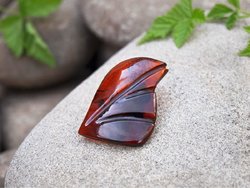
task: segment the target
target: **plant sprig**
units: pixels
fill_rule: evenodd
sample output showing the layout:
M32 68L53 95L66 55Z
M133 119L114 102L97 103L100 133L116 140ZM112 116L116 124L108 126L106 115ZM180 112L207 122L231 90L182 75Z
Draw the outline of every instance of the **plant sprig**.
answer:
M171 35L177 47L181 47L188 39L197 25L205 22L205 18L204 11L200 9L193 9L192 6L192 1L190 0L182 0L177 4L169 11L164 15L157 18L155 20L152 25L141 40L140 39L139 44L141 44L157 39L165 38L169 35Z
M229 30L233 28L238 20L244 18L245 18L246 14L240 8L240 4L239 0L228 0L229 6L228 5L220 4L216 4L208 14L208 16L207 14L208 20L217 21L224 21L226 26Z
M175 6L162 16L156 18L148 30L143 37L139 40L138 45L154 40L161 39L171 36L175 44L178 48L182 47L188 40L192 34L194 30L197 25L204 24L205 22L218 21L224 22L227 29L232 29L240 19L250 18L250 12L241 9L239 0L227 0L229 4L217 4L210 10L206 16L203 9L198 8L192 9L192 0L180 0ZM250 56L250 39L247 46L247 47L238 53L241 56ZM250 35L250 26L243 27Z
M6 44L10 49L15 56L19 57L24 56L28 56L33 58L53 68L56 64L56 61L52 53L47 45L39 34L35 27L33 26L32 21L34 18L41 17L45 17L49 15L56 10L59 6L62 0L18 0L18 11L12 15L9 15L0 21L0 31Z

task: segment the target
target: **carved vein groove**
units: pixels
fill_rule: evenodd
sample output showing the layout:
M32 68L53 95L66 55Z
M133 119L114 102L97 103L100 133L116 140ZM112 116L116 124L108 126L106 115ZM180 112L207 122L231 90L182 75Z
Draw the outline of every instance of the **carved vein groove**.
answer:
M104 124L109 122L122 121L136 121L145 122L152 123L153 125L153 120L151 119L143 118L145 117L141 118L132 116L126 116L128 117L119 115L117 116L105 118L100 119L96 121L97 123Z
M107 99L105 103L96 110L88 120L87 119L86 126L88 126L89 125L101 115L107 109L115 102L120 98L124 96L127 92L128 93L139 84L149 77L160 71L164 70L166 65L162 64L150 70L141 76L138 80L133 83L127 88L122 92L116 96L112 99Z

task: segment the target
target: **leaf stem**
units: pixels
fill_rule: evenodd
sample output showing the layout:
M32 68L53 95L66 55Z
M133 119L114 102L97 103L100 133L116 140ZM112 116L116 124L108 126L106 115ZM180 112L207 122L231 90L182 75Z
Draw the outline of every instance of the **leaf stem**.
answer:
M250 12L243 10L240 9L239 12L240 13L243 15L239 16L240 19L249 18L250 16Z
M250 15L245 15L247 16L240 16L237 18L242 19L249 18L250 16Z
M250 14L250 12L243 10L238 10L243 14Z

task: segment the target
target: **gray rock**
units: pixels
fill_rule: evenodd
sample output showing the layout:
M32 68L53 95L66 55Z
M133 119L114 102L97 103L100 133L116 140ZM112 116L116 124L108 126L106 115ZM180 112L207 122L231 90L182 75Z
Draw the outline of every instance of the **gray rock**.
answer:
M4 87L1 85L0 86L0 101L4 95L5 91Z
M2 103L2 110L3 122L2 126L3 132L4 144L5 148L9 149L18 147L22 142L31 130L50 110L62 99L69 93L73 86L66 86L58 88L40 91L21 92L17 92L9 93Z
M237 56L237 52L245 46L249 37L242 29L238 28L228 31L223 24L207 24L198 28L191 40L182 49L177 49L170 39L150 43L140 46L136 46L136 40L115 55L90 77L79 86L37 125L22 144L13 159L6 177L5 187L128 187L250 187L250 82L250 59ZM155 58L167 62L170 71L163 79L158 86L156 92L158 100L158 113L156 128L149 141L142 147L136 148L91 142L78 134L78 130L93 97L102 79L110 69L123 59L144 56Z
M100 47L97 54L97 65L98 67L105 63L107 60L117 52L118 52L120 48L106 43L103 43Z
M2 109L2 102L4 95L5 91L4 89L0 84L0 152L2 151L3 147L3 124Z
M231 5L228 2L228 0L211 0L207 1L201 0L194 0L193 3L194 1L194 6L202 7L203 8L207 9L211 9L215 4L220 3ZM244 9L246 9L250 8L250 0L241 0L240 3L243 8L244 6Z
M16 149L12 150L9 150L2 153L0 153L0 187L4 187L4 181L5 175L6 173L12 158L16 150Z
M57 60L58 66L53 69L30 58L24 57L18 59L13 56L3 42L2 38L0 38L0 82L9 86L23 88L28 88L41 87L51 85L67 79L76 74L80 70L84 70L87 64L92 56L95 49L95 41L93 37L89 32L82 21L77 0L64 0L59 10L47 18L37 20L36 25L40 33L47 43Z
M148 28L156 17L163 14L173 6L179 0L172 0L168 1L164 0L155 0L153 1L149 0L139 1L129 0L123 1L111 0L107 1L93 0L82 0L82 13L85 19L87 24L94 33L106 42L116 46L121 47L133 39ZM194 0L193 2L194 6L203 7L201 8L210 9L217 3L226 3L228 0L212 0L208 1L200 0ZM244 0L246 1L241 1L242 7L250 7L250 0Z
M0 0L0 6L4 6L8 4L8 2L9 4L11 0ZM0 12L1 14L1 10Z
M176 1L171 1L167 2L164 0L145 0L140 2L132 0L121 1L113 0L106 1L94 0L83 0L82 3L82 14L85 19L87 24L92 31L98 36L105 41L112 44L120 47L127 43L144 31L150 24L155 17L164 13Z

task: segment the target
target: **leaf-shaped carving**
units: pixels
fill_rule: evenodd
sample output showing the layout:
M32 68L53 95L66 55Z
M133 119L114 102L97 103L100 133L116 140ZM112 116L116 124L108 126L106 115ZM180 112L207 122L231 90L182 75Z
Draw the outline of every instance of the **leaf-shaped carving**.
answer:
M79 130L79 134L93 139L116 142L124 145L137 146L145 143L153 131L156 118L156 103L155 88L157 84L167 72L166 64L160 61L150 58L141 57L137 58L129 59L118 64L107 74L99 87L83 122Z

